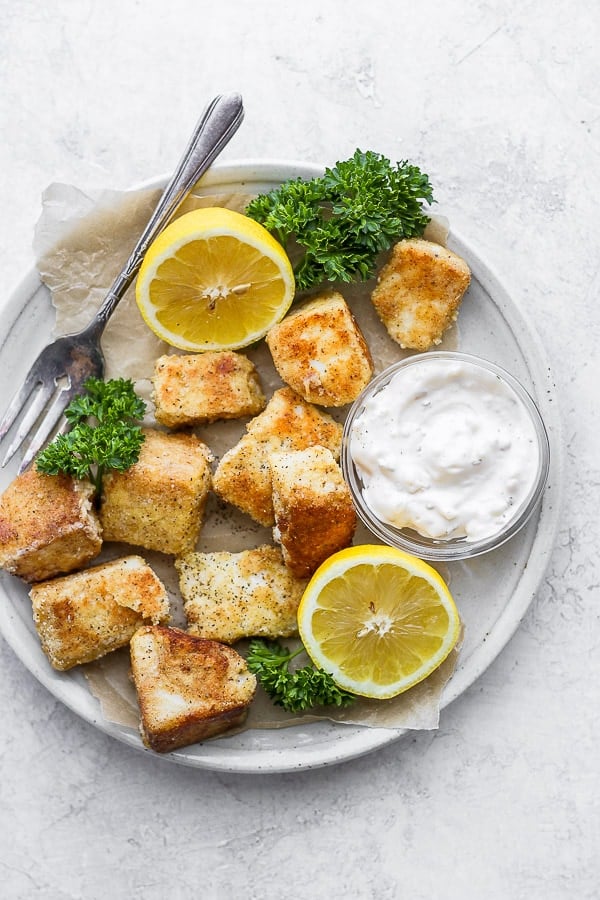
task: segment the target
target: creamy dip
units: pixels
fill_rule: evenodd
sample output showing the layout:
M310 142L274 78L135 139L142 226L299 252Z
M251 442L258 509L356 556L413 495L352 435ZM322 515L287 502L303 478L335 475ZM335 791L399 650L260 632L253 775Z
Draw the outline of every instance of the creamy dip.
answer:
M350 455L364 485L363 500L377 518L393 526L412 528L423 536L437 539L466 538L469 542L487 538L503 530L527 500L537 477L540 461L539 444L534 424L524 402L506 381L494 373L464 360L436 359L434 354L399 370L380 390L367 399L350 432Z

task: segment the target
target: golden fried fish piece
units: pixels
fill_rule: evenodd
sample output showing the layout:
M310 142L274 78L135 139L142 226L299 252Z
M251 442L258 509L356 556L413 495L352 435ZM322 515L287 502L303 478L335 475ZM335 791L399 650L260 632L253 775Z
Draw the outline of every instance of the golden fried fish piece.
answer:
M307 581L295 577L284 564L281 552L278 548L265 545L255 549L234 553L222 551L210 553L189 553L177 559L175 564L179 574L179 581L189 632L201 637L231 643L247 637L265 637L269 638L288 637L297 633L297 609Z
M341 294L335 291L328 291L296 307L279 323L271 328L266 338L275 366L282 379L306 401L328 407L338 407L353 402L372 377L373 367L371 356L365 339L349 307Z
M316 446L307 449L273 454L271 460L275 521L274 540L281 544L285 564L296 577L310 577L327 557L351 544L357 524L356 514L350 491L332 454L327 448Z
M34 622L44 651L55 669L62 670L97 659L127 644L136 630L145 623L161 623L169 619L169 607L166 589L158 577L141 556L132 555L79 572L36 584L30 590Z
M65 475L47 475L30 468L12 481L0 499L0 567L28 582L38 582L80 568L98 555L102 546L101 528L92 504L94 489L90 482L77 480Z
M219 420L233 419L257 414L264 409L266 402L255 366L245 355L231 351L221 351L187 355L163 355L156 361L153 379L153 399L156 407L155 416L159 423L171 428L200 426Z
M256 690L256 678L249 670L243 657L230 647L215 641L198 638L178 628L159 626L146 626L139 629L132 638L130 645L132 673L141 714L140 730L144 744L156 752L166 752L204 740L242 724Z
M460 303L470 283L471 273L467 263L459 256L441 245L422 239L411 239L401 241L394 245L389 260L382 268L371 296L371 300L380 319L390 335L402 348L425 351L440 343L444 332L457 318Z
M265 410L249 422L246 433L237 444L223 456L214 475L213 484L215 492L224 500L236 506L264 526L272 526L274 521L270 459L272 453L290 449L303 449L309 446L318 445L326 446L339 459L342 426L312 404L307 403L288 387L280 389L274 393Z
M146 427L144 431L145 438L138 461L125 472L109 471L104 478L100 517L105 541L123 542L168 554L177 554L193 548L199 536L206 502L211 485L210 463L212 456L207 446L193 434L170 434Z

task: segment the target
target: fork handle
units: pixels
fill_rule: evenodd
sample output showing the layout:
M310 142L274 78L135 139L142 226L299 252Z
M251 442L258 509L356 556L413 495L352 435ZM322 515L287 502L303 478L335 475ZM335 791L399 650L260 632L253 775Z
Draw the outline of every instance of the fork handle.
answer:
M113 283L107 295L86 331L101 334L110 317L138 272L147 249L164 227L199 179L206 171L240 126L244 115L241 95L237 93L215 96L199 120L176 170L162 194L155 210L124 267Z

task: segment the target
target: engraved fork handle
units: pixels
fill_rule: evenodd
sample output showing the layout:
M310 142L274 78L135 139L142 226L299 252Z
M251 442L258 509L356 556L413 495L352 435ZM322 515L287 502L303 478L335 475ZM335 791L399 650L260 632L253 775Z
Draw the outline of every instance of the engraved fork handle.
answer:
M106 297L85 332L101 334L112 313L137 274L146 251L155 238L163 229L196 182L209 167L237 130L242 122L244 114L241 95L235 93L216 96L206 108L194 131L178 166L160 198L156 208L125 265L113 283Z

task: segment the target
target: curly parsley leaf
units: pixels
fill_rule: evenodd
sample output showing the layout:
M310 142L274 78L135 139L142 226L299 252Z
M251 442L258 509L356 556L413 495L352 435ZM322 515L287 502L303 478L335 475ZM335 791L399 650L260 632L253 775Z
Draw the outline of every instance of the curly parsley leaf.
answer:
M256 675L258 680L275 705L281 706L289 712L298 712L318 706L330 706L345 707L356 699L355 695L339 687L334 681L331 675L309 664L292 672L289 667L291 660L303 651L303 647L291 652L278 642L255 639L250 644L247 659L248 669Z
M103 475L106 470L125 471L138 460L144 436L138 421L143 418L146 408L145 402L135 394L133 382L125 379L106 380L91 378L84 383L86 393L74 398L65 410L65 416L70 426L69 431L56 437L35 459L38 471L48 474L64 473L79 479L89 478L100 494Z
M351 158L325 170L325 175L307 181L295 179L286 182L278 188L251 201L246 209L247 215L259 222L276 237L291 256L296 246L302 254L294 266L297 288L304 290L326 281L343 281L365 280L373 274L379 253L388 249L398 240L421 235L430 219L423 211L422 203L434 203L429 177L405 160L394 165L383 155L357 149Z

